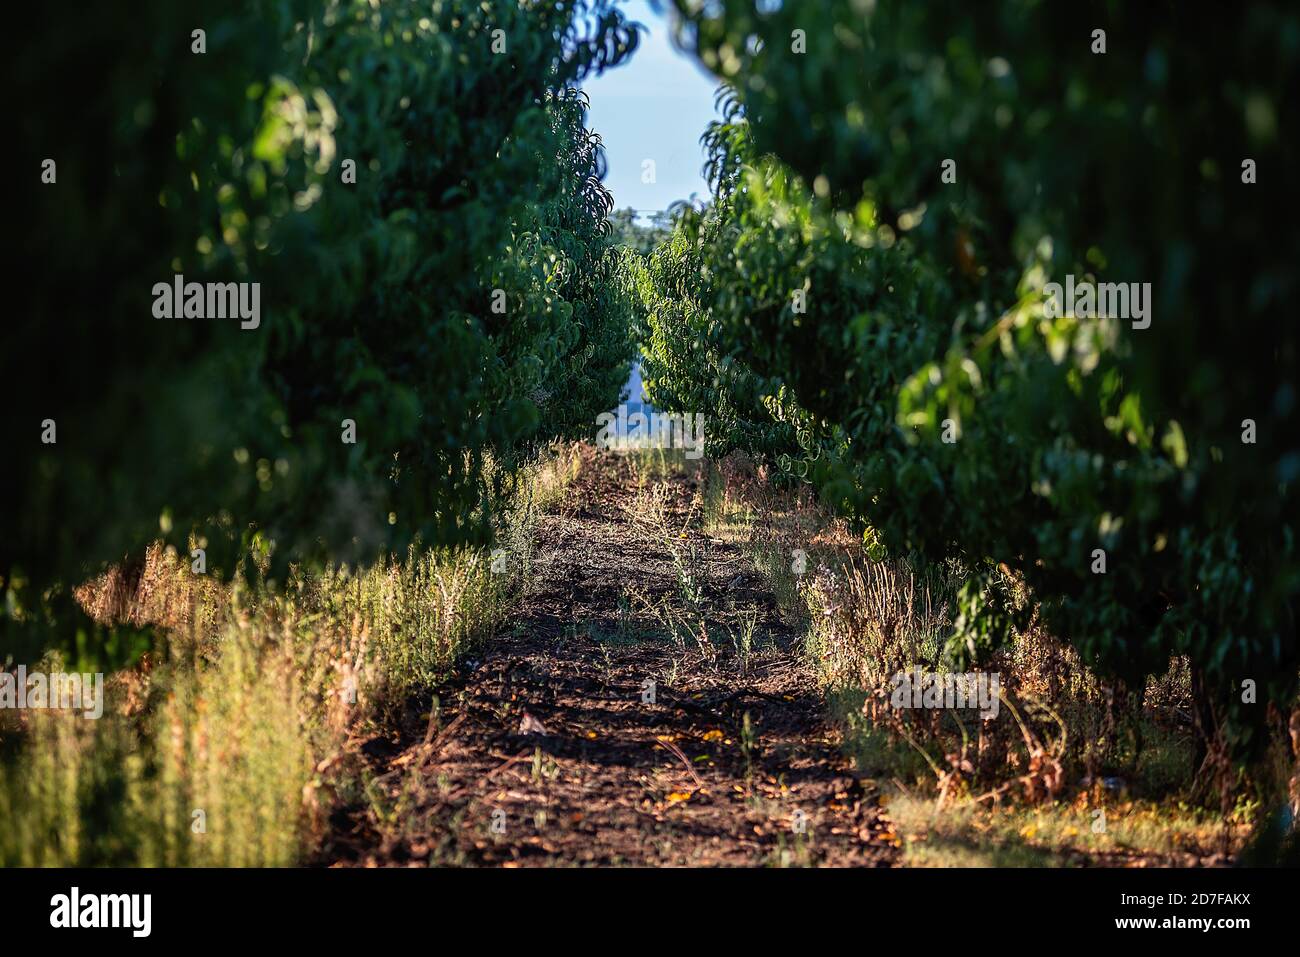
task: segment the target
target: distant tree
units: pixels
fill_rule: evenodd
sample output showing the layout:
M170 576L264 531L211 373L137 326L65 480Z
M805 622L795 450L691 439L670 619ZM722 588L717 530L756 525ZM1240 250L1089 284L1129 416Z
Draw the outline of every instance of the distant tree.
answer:
M610 213L609 220L613 228L612 237L614 245L630 248L643 255L647 255L671 232L672 224L671 215L665 211L657 211L651 215L649 225L637 222L638 212L630 206Z

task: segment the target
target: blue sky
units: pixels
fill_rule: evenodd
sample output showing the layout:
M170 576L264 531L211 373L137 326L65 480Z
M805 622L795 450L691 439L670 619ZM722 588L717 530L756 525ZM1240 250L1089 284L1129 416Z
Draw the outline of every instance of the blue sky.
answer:
M603 138L608 162L607 188L612 192L617 209L630 206L639 210L663 210L676 200L688 200L693 192L705 199L709 190L700 173L704 158L698 139L716 115L712 101L717 83L692 60L672 48L666 14L654 12L645 0L632 0L622 6L626 16L649 29L642 33L640 45L627 63L582 84L592 102L587 124ZM643 161L654 160L656 183L642 183Z

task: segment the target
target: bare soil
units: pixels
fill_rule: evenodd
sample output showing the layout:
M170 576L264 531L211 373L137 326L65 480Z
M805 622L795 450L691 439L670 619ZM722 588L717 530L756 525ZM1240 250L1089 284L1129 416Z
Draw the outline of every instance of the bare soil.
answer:
M560 511L541 517L535 556L518 612L480 652L436 691L439 706L362 746L375 778L372 799L335 814L320 863L334 866L471 865L759 866L772 865L885 866L897 861L897 839L882 813L872 781L859 777L841 754L837 729L764 580L737 547L711 538L699 526L700 488L690 471L663 478L658 521L647 521L644 504L655 483L639 483L628 459L606 454L588 462Z

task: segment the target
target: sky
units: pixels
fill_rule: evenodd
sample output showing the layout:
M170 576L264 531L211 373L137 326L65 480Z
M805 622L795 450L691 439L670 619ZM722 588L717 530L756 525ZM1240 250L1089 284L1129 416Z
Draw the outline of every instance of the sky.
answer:
M716 81L685 55L672 48L666 13L655 13L645 0L634 0L622 5L626 18L645 25L638 48L628 62L582 84L591 101L587 125L602 136L609 168L605 184L614 197L616 208L632 207L642 211L666 210L676 200L688 200L693 192L703 199L709 192L701 172L704 158L699 139L710 121L718 117L713 105ZM653 160L655 183L643 183L643 162Z

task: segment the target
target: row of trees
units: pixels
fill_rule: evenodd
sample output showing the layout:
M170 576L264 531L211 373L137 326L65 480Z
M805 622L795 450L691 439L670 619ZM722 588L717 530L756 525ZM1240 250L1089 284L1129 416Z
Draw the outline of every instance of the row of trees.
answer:
M678 41L726 83L727 117L706 135L715 199L704 213L687 212L639 274L649 346L645 380L656 405L709 410L715 452L735 446L768 450L862 528L871 546L939 561L958 556L971 571L949 650L957 661L978 659L1008 640L1032 609L1091 664L1134 684L1187 654L1204 701L1234 747L1256 744L1271 703L1284 710L1294 701L1300 656L1294 613L1300 578L1293 491L1300 471L1296 325L1288 307L1297 291L1294 168L1296 139L1281 111L1300 76L1300 15L1284 4L1261 3L1239 12L1156 4L1087 6L1016 0L981 10L958 2L773 4L744 0L705 5L678 0ZM1053 302L1050 284L1069 280L1151 290L1142 311ZM1009 567L1036 599L1021 607L1005 591Z
M189 554L191 534L206 548L207 568L229 567L252 546L277 563L315 558L364 559L418 539L430 545L481 542L490 534L493 508L514 464L544 441L590 429L598 412L615 404L633 353L629 299L610 240L600 140L586 128L582 78L623 61L637 46L636 28L605 0L448 0L436 4L257 0L146 1L73 10L63 3L25 5L7 48L17 157L6 257L15 293L0 360L7 455L0 535L0 575L7 583L69 581L160 536ZM187 282L258 283L261 315L256 329L231 318L156 318L153 288L179 276Z

